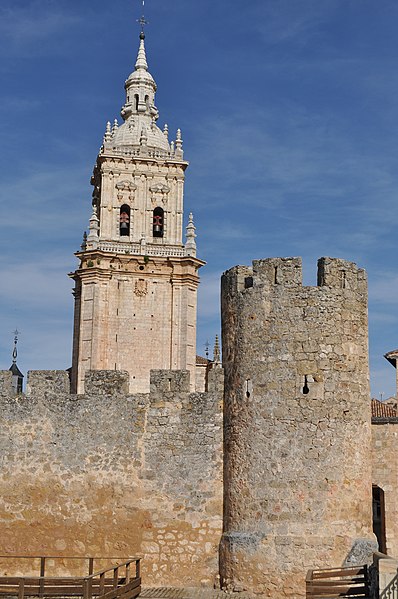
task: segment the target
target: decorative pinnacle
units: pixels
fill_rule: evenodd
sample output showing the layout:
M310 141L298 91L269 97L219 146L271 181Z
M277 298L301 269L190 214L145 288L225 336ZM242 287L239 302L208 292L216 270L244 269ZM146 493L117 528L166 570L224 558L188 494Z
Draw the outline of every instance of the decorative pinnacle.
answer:
M181 129L179 129L177 130L176 139L176 148L178 149L182 149L182 145L183 143L182 138Z
M176 140L175 145L176 155L181 158L183 157L183 152L182 148L183 144L182 138L181 129L178 129L177 132L176 136Z
M168 139L169 131L168 126L166 123L164 126L163 132L166 138Z
M140 145L147 145L148 138L147 133L145 126L143 126L141 131L140 140Z
M112 133L111 129L111 125L110 121L108 121L106 127L106 131L104 137L104 143L108 143L111 141Z
M20 334L20 333L17 328L13 333L14 337L14 345L13 349L12 358L13 364L16 364L17 356L17 349L18 337Z
M92 246L98 242L99 232L99 220L97 214L97 208L95 204L93 204L92 209L92 214L89 223L89 234L87 238L87 241L91 248Z
M196 255L196 242L195 240L196 236L195 231L196 229L193 220L193 216L192 211L189 215L189 220L188 224L186 228L186 242L185 246L187 255L195 257Z
M81 246L81 250L84 251L86 250L87 246L87 233L88 232L84 231L83 236L83 238Z
M213 353L213 362L216 363L220 363L221 361L220 347L219 342L219 338L217 334L215 337L215 343Z
M112 135L117 131L119 126L118 124L118 120L116 119L115 119L113 124L112 131Z

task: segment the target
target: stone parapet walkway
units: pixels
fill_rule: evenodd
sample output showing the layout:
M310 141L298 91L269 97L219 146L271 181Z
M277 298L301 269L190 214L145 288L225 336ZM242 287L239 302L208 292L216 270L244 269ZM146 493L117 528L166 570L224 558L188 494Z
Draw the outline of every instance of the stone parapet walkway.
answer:
M138 598L147 599L227 599L233 596L237 599L259 599L259 595L254 596L254 595L246 593L234 593L230 594L219 590L204 589L196 588L165 588L144 588Z

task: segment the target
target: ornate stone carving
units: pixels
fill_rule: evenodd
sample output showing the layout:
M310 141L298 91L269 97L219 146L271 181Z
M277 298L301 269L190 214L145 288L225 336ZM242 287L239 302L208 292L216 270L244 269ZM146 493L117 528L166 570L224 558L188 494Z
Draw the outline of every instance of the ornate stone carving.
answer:
M148 292L148 282L143 279L139 279L139 280L135 282L135 287L134 292L136 296L140 297L144 297Z
M169 194L170 190L168 186L161 183L158 183L153 185L149 188L152 195L152 202L157 204L161 203L165 204L167 200L167 195Z
M122 201L124 197L124 194L128 193L128 196L129 200L133 201L134 199L134 195L137 188L136 184L134 182L126 180L122 180L124 181L119 181L115 186L118 191L118 192L117 196L118 200Z
M125 180L118 182L116 185L116 189L122 191L130 191L128 192L134 191L138 188L137 187L133 182L126 180Z

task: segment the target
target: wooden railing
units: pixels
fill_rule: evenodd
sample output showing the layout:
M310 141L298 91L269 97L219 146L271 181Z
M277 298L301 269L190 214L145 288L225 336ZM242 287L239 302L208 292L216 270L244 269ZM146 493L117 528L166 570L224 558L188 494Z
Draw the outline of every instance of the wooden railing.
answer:
M309 570L306 579L306 595L307 599L330 599L338 597L363 598L367 598L369 595L368 570L366 565L359 567L336 568Z
M138 596L141 590L140 558L131 558L119 563L115 563L110 567L94 572L94 561L112 561L112 558L97 558L45 557L35 558L19 556L18 557L0 556L1 561L6 560L15 565L21 560L32 559L40 559L40 576L0 576L0 596L16 596L20 599L30 596L35 597L81 597L85 599L96 597L103 599L132 599ZM46 562L51 561L85 560L88 570L88 574L84 576L46 576Z

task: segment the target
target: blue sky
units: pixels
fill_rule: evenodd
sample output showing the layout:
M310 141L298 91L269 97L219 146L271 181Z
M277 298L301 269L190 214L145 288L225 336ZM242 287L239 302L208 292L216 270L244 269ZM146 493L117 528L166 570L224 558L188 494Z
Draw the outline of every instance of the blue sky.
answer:
M387 397L395 392L395 372L382 355L398 346L398 267L396 260L398 213L398 102L398 4L391 0L205 0L145 0L148 25L146 45L150 69L158 85L159 126L167 121L171 133L182 128L185 155L190 162L186 183L185 212L194 211L200 257L208 262L202 273L199 314L198 349L203 355L206 338L212 342L219 329L219 279L222 271L236 264L249 264L252 259L274 256L303 256L306 284L315 284L317 257L325 256L341 257L356 262L368 271L372 395ZM20 369L67 368L70 364L73 304L67 272L75 270L75 256L90 215L92 169L107 121L116 118L125 99L123 85L135 62L141 1L133 0L2 0L0 7L0 173L0 368L10 367L14 328L21 329L19 361Z

